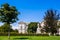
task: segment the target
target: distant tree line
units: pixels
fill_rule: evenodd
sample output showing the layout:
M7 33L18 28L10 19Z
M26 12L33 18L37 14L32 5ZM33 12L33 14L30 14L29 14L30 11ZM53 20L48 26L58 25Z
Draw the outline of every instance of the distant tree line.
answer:
M8 31L10 27L10 32L16 32L17 34L18 30L17 29L15 30L12 29L12 26L10 26L6 23L5 23L1 26L0 27L0 33L4 32L3 33L9 32Z

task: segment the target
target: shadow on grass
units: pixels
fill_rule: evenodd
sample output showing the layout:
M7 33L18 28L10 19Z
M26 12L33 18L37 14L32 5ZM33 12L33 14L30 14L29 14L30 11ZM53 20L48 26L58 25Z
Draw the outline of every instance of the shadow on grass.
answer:
M12 40L29 40L29 38L25 38L21 37L23 38L15 38Z

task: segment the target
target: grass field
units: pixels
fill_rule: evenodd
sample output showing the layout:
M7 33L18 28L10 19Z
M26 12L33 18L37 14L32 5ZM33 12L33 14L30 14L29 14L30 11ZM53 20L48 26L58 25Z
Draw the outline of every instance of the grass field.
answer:
M10 36L10 40L60 40L60 36ZM0 36L0 40L8 40L8 36Z

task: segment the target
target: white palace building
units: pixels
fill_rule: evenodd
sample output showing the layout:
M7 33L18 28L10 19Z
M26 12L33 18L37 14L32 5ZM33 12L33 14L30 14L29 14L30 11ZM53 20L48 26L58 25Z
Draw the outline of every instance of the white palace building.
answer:
M22 34L27 33L28 24L27 24L24 22L19 22L18 25L19 23L18 32L20 33L24 33Z
M25 33L29 33L27 32L28 26L29 23L27 23L22 21L17 24L19 24L18 31L20 33L24 34ZM36 33L40 34L41 33L41 29L44 28L44 21L42 22L37 24L38 26ZM60 34L60 28L58 29L57 29L59 36ZM57 25L60 25L60 21L58 21ZM40 28L40 26L41 26L41 27Z
M21 22L17 23L19 24L18 31L20 33L24 34L25 33L29 33L27 32L28 26L29 23ZM37 26L38 24L37 32L35 33L42 33L40 31L39 24L38 22Z

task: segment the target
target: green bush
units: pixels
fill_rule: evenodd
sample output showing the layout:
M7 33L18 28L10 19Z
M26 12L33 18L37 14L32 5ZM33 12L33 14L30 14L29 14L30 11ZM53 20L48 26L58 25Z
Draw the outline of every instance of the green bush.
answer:
M48 34L39 34L33 33L25 34L21 34L14 32L10 32L10 36L48 36ZM2 32L1 31L0 36L8 36L8 32L4 32L6 33Z

